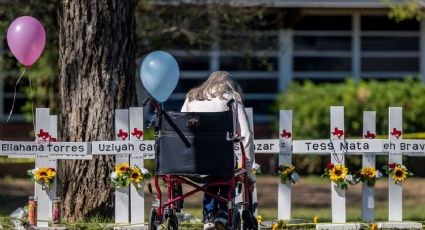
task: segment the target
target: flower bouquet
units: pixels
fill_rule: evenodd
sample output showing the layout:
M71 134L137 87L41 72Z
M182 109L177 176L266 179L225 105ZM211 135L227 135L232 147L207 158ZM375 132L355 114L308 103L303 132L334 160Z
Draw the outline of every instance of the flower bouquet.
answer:
M53 184L56 177L56 171L54 168L40 167L41 168L36 168L31 170L27 170L27 174L31 177L31 180L36 182L42 185L43 190L44 189L46 188L50 190L52 185Z
M353 176L349 173L348 168L343 165L339 164L334 165L333 163L328 163L326 167L322 176L323 177L329 177L330 181L335 183L338 188L341 189L347 189L349 183L350 184L355 184L355 182Z
M144 183L146 180L150 180L152 178L152 174L146 169L142 167L139 167L136 165L132 167L131 170L129 178L130 183L131 183L135 186L136 190L143 188L144 184Z
M138 167L137 165L130 167L130 165L126 163L121 163L115 167L115 171L111 173L112 187L117 188L127 187L131 184L135 185L136 190L138 190L143 187L145 180L149 180L152 176L150 172L146 169L142 167Z
M372 167L364 167L366 168L362 168L359 172L356 173L355 177L355 181L357 182L361 181L365 183L366 183L367 186L372 187L375 185L376 181L382 178L382 173L378 170Z
M405 167L404 165L395 163L390 163L390 164L383 166L383 168L388 175L391 175L395 183L401 183L409 177L413 176L414 174Z
M289 165L289 166L283 163L283 164L280 165L275 167L275 171L280 175L282 185L283 183L284 185L289 178L289 181L293 183L299 182L300 178L300 177L296 171L295 173L295 166L291 165Z

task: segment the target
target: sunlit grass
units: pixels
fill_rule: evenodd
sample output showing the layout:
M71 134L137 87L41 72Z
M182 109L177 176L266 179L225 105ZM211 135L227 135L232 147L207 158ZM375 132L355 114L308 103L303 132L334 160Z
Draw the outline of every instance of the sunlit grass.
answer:
M292 211L292 219L304 224L288 224L288 229L314 229L311 224L314 216L318 216L319 220L319 223L324 223L331 222L331 208L294 208ZM95 230L106 229L113 229L115 225L112 219L106 219L99 217L94 217L80 222L63 224L69 229L91 229ZM405 207L403 215L404 220L409 220L418 221L424 223L425 217L425 213L423 207ZM347 222L361 222L361 211L360 207L347 207L346 211L347 213ZM259 215L261 215L264 221L270 221L277 220L277 209L268 208L259 210ZM375 210L376 222L382 221L386 221L388 213L386 205L380 205ZM2 225L4 229L12 229L13 226L9 217L7 216L0 216L0 225ZM202 209L198 208L185 208L183 211L199 218L202 218ZM182 223L180 230L181 229L197 229L201 224Z
M19 163L34 163L35 161L35 159L33 158L9 158L6 156L0 156L0 164L4 164Z

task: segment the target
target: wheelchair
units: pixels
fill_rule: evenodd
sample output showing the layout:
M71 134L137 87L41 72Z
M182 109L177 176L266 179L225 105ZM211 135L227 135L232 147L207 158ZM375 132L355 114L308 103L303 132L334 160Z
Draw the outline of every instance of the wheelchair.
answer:
M179 229L177 213L181 212L184 204L184 199L198 192L204 192L222 202L226 202L228 209L228 220L227 229L236 230L258 229L257 220L253 214L258 205L252 202L253 185L248 178L247 170L253 170L245 168L245 152L241 141L234 129L235 120L237 116L233 116L232 106L233 100L228 102L229 111L221 112L174 112L162 110L156 101L149 98L144 104L151 103L154 107L156 116L155 123L155 154L156 168L153 180L155 192L153 192L151 183L147 184L149 191L155 198L150 211L148 229L153 230L165 225L167 229ZM226 198L205 190L213 186L226 186L230 188ZM234 149L236 145L240 145L241 153L240 158L242 167L235 167L236 157ZM192 188L190 192L183 193L182 184ZM234 198L238 196L243 196L242 202L237 203ZM164 198L159 184L165 185Z

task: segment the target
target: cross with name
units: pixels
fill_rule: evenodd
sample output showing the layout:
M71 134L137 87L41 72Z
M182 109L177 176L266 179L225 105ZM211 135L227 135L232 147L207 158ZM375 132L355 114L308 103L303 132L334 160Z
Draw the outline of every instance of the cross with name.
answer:
M37 168L44 167L57 169L57 159L91 159L91 155L89 153L89 144L86 142L57 142L57 115L50 115L50 110L47 108L36 108L36 120L35 129L36 133L35 138L35 142L29 141L4 141L0 142L1 148L1 155L6 155L10 158L35 158L35 167ZM35 182L35 196L37 196L38 201L37 218L38 216L37 227L48 227L49 220L52 218L52 202L56 195L57 180L55 180L49 190L43 189L41 185Z
M92 155L115 155L115 159L116 165L123 163L128 163L131 167L135 165L143 167L144 163L144 159L154 159L155 156L154 147L155 142L153 140L143 141L144 132L143 107L132 107L128 109L119 109L115 110L115 141L96 141L92 142ZM144 193L143 189L137 190L132 183L128 188L116 188L115 193L115 223L126 224L132 223L131 229L138 229L145 222L144 218L145 214L144 205Z

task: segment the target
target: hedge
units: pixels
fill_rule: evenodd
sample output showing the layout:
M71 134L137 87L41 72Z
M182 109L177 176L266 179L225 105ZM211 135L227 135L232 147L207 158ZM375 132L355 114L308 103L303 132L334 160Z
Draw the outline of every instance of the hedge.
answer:
M275 105L272 109L274 114L281 109L293 109L293 135L294 139L302 139L329 138L330 106L344 106L345 120L345 129L347 138L359 137L362 133L362 123L363 111L376 111L377 129L377 135L384 135L388 133L388 107L393 106L398 106L403 107L403 131L409 133L425 132L425 85L412 78L407 78L400 81L367 81L355 82L352 80L348 80L343 83L328 83L316 84L310 81L306 81L301 83L293 83L286 92L279 95ZM304 157L297 156L294 161L298 167L303 169L307 173L320 173L323 166L330 158L316 157L312 156ZM361 162L361 158L357 157L350 157L349 166L360 168ZM410 157L409 163L419 170L419 162L425 162L417 158L414 163ZM378 159L378 164L384 164L387 159ZM274 127L276 130L278 125L276 121Z

